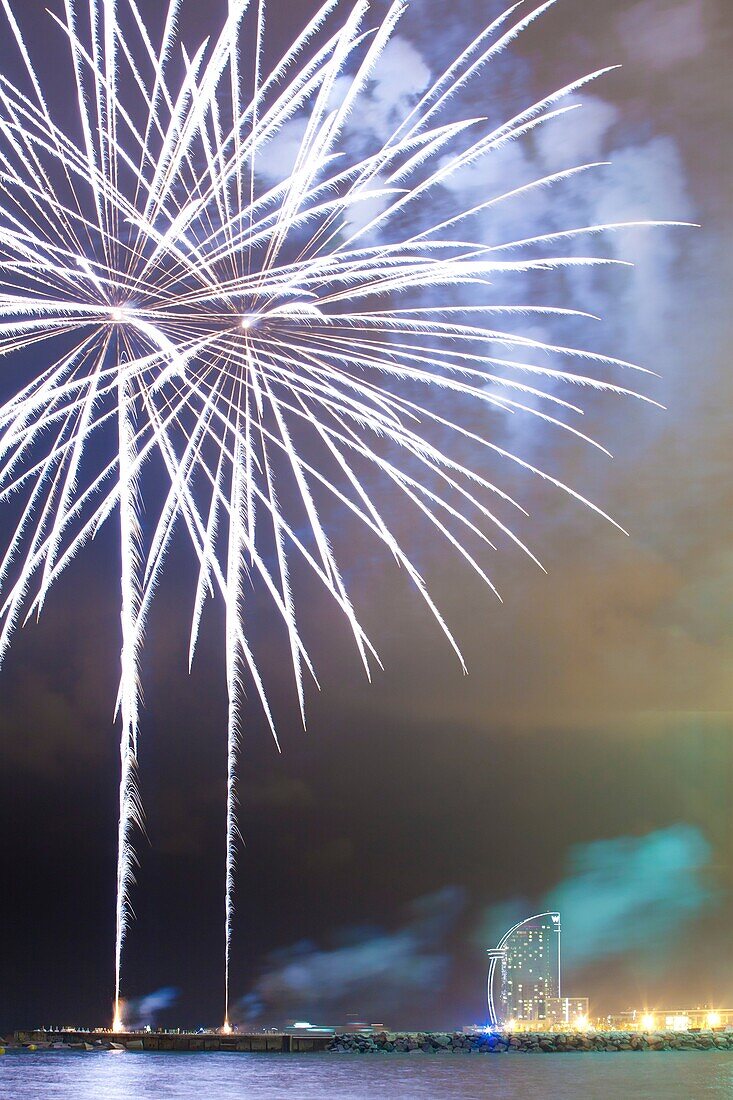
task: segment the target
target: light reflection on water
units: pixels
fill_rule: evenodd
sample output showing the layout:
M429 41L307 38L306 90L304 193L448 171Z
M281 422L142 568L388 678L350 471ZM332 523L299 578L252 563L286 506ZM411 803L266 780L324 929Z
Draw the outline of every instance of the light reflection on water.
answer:
M714 1100L733 1097L733 1054L704 1052L528 1055L278 1055L99 1052L9 1052L0 1059L0 1100L286 1100L433 1100L449 1098L464 1100L620 1100Z

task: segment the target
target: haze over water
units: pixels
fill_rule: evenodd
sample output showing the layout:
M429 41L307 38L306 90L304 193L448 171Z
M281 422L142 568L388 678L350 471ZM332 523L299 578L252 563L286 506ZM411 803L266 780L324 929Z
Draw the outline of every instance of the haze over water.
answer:
M377 1056L285 1055L170 1054L111 1052L84 1054L47 1052L9 1054L0 1060L0 1099L5 1100L197 1100L319 1100L333 1098L355 1100L434 1100L438 1097L465 1100L540 1100L607 1100L618 1097L632 1097L636 1100L690 1100L728 1098L733 1094L733 1059L727 1054L680 1052L636 1056L603 1054L579 1056Z

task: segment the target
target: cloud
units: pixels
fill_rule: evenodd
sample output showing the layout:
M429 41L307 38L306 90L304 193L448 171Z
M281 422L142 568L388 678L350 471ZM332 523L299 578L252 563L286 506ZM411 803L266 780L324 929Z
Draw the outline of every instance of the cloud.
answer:
M673 943L686 924L693 920L712 903L714 896L706 880L712 855L709 843L698 828L683 823L638 837L621 837L578 845L569 853L570 874L543 900L543 905L562 914L565 965L571 968L602 957L636 951L662 953Z
M575 845L568 854L568 873L562 881L533 903L506 902L492 907L484 916L480 934L485 943L497 942L500 935L516 921L534 911L560 911L562 920L564 968L570 970L614 956L637 954L647 959L671 952L687 925L705 912L717 899L709 880L712 850L701 830L688 824L677 824L639 836L623 836Z
M548 172L571 165L604 158L608 150L613 127L619 123L621 116L620 109L599 96L584 92L578 95L567 97L563 102L563 106L579 106L579 109L559 117L549 125L540 126L536 131L534 143L539 158Z
M688 193L684 166L676 143L670 136L658 135L644 142L614 146L609 153L610 165L596 173L588 173L583 181L574 183L568 195L576 212L577 224L606 224L626 221L663 220L694 220L695 210ZM668 321L678 293L677 278L680 261L691 244L692 229L640 228L608 233L601 242L601 252L635 265L623 275L623 290L617 290L614 302L615 347L617 352L654 369L660 368L659 330ZM569 277L575 305L602 316L608 312L609 291L608 278L587 279L582 273L572 272ZM599 238L582 237L574 247L576 252L595 250ZM607 321L604 327L607 333L612 325ZM645 389L644 383L631 380L635 384ZM618 279L617 272L609 278Z
M446 185L467 208L487 197L498 196L531 181L585 163L610 162L559 184L509 199L478 215L470 224L475 239L494 245L587 225L650 220L685 220L695 217L683 163L676 141L668 135L658 135L643 141L635 140L621 129L619 109L598 96L567 99L567 105L580 104L580 108L537 129L532 143L509 143L449 178ZM677 262L689 240L689 230L636 229L597 236L584 235L548 246L553 254L602 255L631 261L636 266L627 273L626 309L616 309L617 337L638 353L644 336L639 327L646 318L650 346L658 347L658 325L676 290L675 273ZM609 299L608 279L618 279L618 273L607 275L580 270L566 272L563 278L570 288L566 304L600 315L606 312ZM567 333L567 321L547 323L549 338ZM552 276L555 287L563 280ZM520 252L505 254L517 258Z
M448 887L414 901L407 907L405 921L393 930L354 927L341 931L333 944L326 948L304 941L270 955L263 973L239 1006L241 1016L250 1020L265 1018L269 1021L302 1016L338 1022L337 1017L355 1010L367 1017L382 1017L386 1010L395 1012L413 995L439 989L446 975L449 960L444 948L444 938L463 908L463 892L455 887Z
M586 90L563 100L563 105L581 107L536 128L530 137L507 143L449 177L431 191L431 202L410 207L415 231L439 221L444 210L466 209L550 174L589 162L609 160L610 164L554 186L504 201L462 223L457 232L492 246L585 225L653 219L695 220L682 158L672 136L627 128L624 112L600 94ZM619 302L612 325L606 324L603 350L655 367L659 353L658 331L678 292L677 269L682 249L689 246L689 230L632 230L595 236L583 235L548 245L550 254L601 255L633 262L633 269L570 269L561 274L513 276L513 299L533 301L540 286L551 301L602 316L610 299ZM405 35L396 35L385 49L344 128L340 145L350 162L358 160L391 135L441 67L442 41L424 40L419 47ZM270 182L281 181L291 169L306 126L305 116L289 121L263 151L259 171ZM545 319L541 322L513 319L516 333L552 343L586 345L598 339L597 325L576 323L569 340L567 319ZM506 442L532 460L544 437L534 417L505 417ZM636 20L641 38L650 26L661 39L667 35L667 8L658 0L649 0L626 13L632 37ZM485 112L487 101L507 99L508 94L491 69L469 87L468 111ZM344 217L348 233L362 228L389 204L389 198L371 196L349 208ZM516 64L510 91L518 110L538 98L530 71ZM670 8L675 25L689 30L694 45L702 19L697 2ZM332 91L335 106L351 80L342 76ZM422 304L444 299L444 290L425 289ZM531 252L526 248L497 254L503 259L517 259ZM451 103L437 121L448 122L455 116ZM476 300L486 300L485 292L476 291ZM386 182L374 179L370 191Z
M407 114L419 95L427 86L432 74L423 56L411 42L400 36L395 36L387 45L381 56L368 92L364 110L359 109L357 122L360 127L367 126L375 136L383 140L387 139Z
M356 159L375 148L375 139L381 143L390 137L430 80L430 70L419 51L406 39L396 36L385 46L371 79L359 97L357 105L347 120L339 147ZM258 159L257 171L260 177L271 184L283 181L292 170L308 123L308 114L302 113L284 124L262 149ZM336 108L352 85L351 77L340 77L335 81L329 105ZM360 214L358 205L351 214L351 221L369 220ZM383 202L370 212L370 218L384 206ZM378 202L378 200L366 200L364 206Z
M125 1021L128 1026L134 1028L140 1028L154 1025L157 1021L159 1014L173 1005L179 997L179 990L174 987L162 987L140 998L125 1001Z
M618 33L625 48L631 59L657 70L672 68L681 62L703 55L707 45L705 22L704 0L643 0L627 12L620 13L617 18Z
M286 179L293 169L307 126L307 118L299 117L287 122L267 143L260 151L257 160L257 175L269 184L276 184Z

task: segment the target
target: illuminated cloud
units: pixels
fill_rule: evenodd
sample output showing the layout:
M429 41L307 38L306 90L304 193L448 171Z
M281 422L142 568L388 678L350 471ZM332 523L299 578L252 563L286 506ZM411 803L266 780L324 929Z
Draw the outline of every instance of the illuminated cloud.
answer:
M686 824L677 824L638 836L621 836L573 845L567 854L568 875L540 898L528 899L513 898L488 908L481 920L475 942L483 946L494 944L510 926L534 912L557 911L561 912L563 965L566 970L597 963L616 956L658 957L673 949L681 933L719 900L710 881L712 848L699 828Z
M179 990L174 987L162 987L140 998L127 1000L125 1004L126 1026L137 1029L156 1024L160 1013L173 1006L179 997Z
M543 898L542 907L556 909L562 913L564 962L568 966L577 966L613 955L636 951L657 953L668 948L687 924L707 909L715 899L707 880L712 854L709 843L698 828L685 824L677 824L639 837L627 836L576 845L569 854L569 875Z
M620 37L631 59L657 70L663 70L700 55L705 51L707 44L704 0L643 0L628 11L620 13L616 19Z
M341 932L336 943L326 949L304 941L270 955L264 972L238 1007L243 1018L273 1021L303 1016L336 1022L335 1016L355 1011L368 1016L396 1010L414 994L440 990L450 963L444 940L463 908L463 892L454 886L446 888L412 902L401 925L391 930L355 927Z

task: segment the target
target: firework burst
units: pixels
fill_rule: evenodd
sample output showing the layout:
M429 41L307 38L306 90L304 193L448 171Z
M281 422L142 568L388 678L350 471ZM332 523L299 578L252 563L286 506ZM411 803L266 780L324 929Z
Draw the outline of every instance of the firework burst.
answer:
M491 291L504 274L617 262L601 257L548 253L545 246L615 226L584 226L542 237L489 245L475 228L495 205L595 167L578 164L472 207L446 210L451 176L576 106L563 100L601 73L592 73L532 104L498 127L459 112L460 92L524 29L554 3L508 8L428 85L396 127L368 150L353 140L360 104L406 5L399 0L373 25L365 0L343 12L340 0L328 0L280 59L265 64L265 0L230 0L222 26L190 54L177 30L183 0L170 0L154 36L135 0L64 0L48 28L66 43L70 93L61 112L50 105L16 4L2 0L9 44L22 65L16 80L0 74L0 352L22 380L0 409L0 501L16 509L0 566L0 658L18 625L41 610L50 588L75 556L113 517L119 526L121 639L121 750L114 1020L120 1021L120 972L134 870L133 837L143 820L136 779L140 697L139 669L146 619L175 530L185 528L199 564L192 597L191 661L206 600L220 597L225 607L226 681L229 695L225 939L227 1020L237 838L236 779L244 680L249 679L276 733L244 613L248 585L264 586L286 630L301 713L312 665L299 630L290 566L297 557L342 610L367 673L377 655L357 616L323 517L332 504L368 529L402 567L460 659L459 648L412 560L389 524L372 486L379 481L417 512L493 588L476 549L490 544L491 527L532 555L491 504L522 507L483 473L485 455L499 456L577 496L571 489L456 418L452 410L469 400L492 414L526 412L586 439L570 421L581 410L562 393L564 384L630 394L608 376L609 368L633 366L611 357L534 340L510 330L514 315L573 315L573 310L499 301ZM262 169L285 132L299 134L291 164L276 183ZM460 458L469 444L478 458L470 467Z

